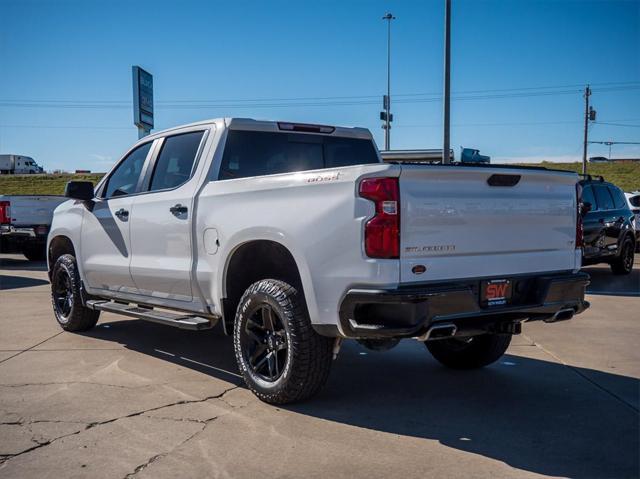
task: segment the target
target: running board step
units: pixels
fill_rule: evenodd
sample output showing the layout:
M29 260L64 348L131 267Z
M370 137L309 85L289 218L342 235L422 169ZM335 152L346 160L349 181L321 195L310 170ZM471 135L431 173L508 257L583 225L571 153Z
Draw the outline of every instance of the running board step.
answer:
M191 315L164 311L160 311L135 305L119 303L105 300L89 300L85 303L87 307L96 310L110 312L152 322L171 326L188 330L199 330L210 329L216 324L217 320Z

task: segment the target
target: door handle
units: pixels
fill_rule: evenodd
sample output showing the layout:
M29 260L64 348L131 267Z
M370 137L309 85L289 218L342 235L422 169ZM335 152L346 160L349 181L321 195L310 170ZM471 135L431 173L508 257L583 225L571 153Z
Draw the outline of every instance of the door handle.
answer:
M169 209L172 214L176 215L183 214L187 213L188 210L187 206L185 206L180 204L176 204Z
M128 219L129 213L128 211L123 208L121 208L115 212L115 215L122 220L124 220Z

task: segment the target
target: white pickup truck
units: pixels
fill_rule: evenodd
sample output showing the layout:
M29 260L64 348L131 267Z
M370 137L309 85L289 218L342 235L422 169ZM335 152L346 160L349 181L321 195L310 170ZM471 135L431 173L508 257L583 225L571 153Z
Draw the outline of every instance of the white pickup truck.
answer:
M419 340L444 365L455 368L477 368L497 361L525 321L543 320L549 323L569 319L589 306L583 297L589 276L580 272L582 235L575 174L537 168L394 164L383 163L368 129L237 119L217 119L159 132L138 141L95 188L87 182L70 182L65 193L72 199L56 209L48 242L48 260L55 317L65 331L82 331L94 327L102 310L191 330L209 329L218 323L233 337L237 363L249 388L263 401L282 404L310 397L322 387L343 339L352 337L371 349L386 350L405 337Z
M30 261L43 261L46 257L46 241L52 219L54 209L68 199L62 196L48 195L33 196L29 195L0 195L0 252L20 252Z

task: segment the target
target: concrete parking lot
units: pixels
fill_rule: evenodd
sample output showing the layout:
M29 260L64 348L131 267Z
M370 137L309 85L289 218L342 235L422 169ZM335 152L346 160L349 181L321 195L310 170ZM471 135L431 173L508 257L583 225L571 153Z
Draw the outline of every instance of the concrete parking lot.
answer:
M29 263L20 256L4 255L0 260L0 478L56 477L369 477L520 477L631 478L639 476L640 268L625 278L613 277L607 267L591 267L590 310L571 321L555 324L526 324L501 361L481 371L463 372L446 370L432 359L422 344L408 340L386 353L369 352L354 342L345 343L326 387L316 399L286 408L264 405L243 387L236 368L230 340L217 330L193 333L104 313L96 329L84 334L64 333L55 323L49 301L49 288L44 263Z

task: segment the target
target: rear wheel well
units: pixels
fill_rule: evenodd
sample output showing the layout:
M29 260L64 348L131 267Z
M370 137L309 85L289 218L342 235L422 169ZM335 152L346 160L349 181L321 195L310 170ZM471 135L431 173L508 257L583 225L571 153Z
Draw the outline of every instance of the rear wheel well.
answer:
M57 236L53 238L49 245L48 252L48 271L51 272L52 268L59 257L65 254L70 254L75 256L75 250L72 241L68 237L64 236Z
M277 242L265 240L258 240L246 243L237 248L229 261L225 276L226 298L223 298L223 309L225 333L230 334L233 330L233 325L238 304L243 294L250 285L262 279L273 279L280 280L296 288L304 300L304 294L298 268L292 255L287 248ZM306 301L302 303L306 306Z

